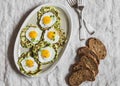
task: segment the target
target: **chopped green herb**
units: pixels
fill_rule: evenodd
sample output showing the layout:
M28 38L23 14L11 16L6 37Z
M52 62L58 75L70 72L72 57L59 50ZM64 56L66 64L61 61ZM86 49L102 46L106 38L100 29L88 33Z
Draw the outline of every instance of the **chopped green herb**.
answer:
M32 38L31 41L34 42L35 40L35 38Z

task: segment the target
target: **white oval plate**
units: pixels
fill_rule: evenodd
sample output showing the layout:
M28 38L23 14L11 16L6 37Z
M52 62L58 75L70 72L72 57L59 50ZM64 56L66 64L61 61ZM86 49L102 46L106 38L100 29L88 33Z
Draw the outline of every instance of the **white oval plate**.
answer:
M70 12L69 12L68 8L63 6L64 5L59 4L47 3L48 4L44 4L39 6L32 11L25 20L22 25L19 31L15 42L14 49L14 60L16 65L19 71L19 67L17 63L18 59L23 52L27 52L29 50L25 48L23 48L21 47L20 42L20 35L21 31L26 25L33 24L38 25L36 24L37 20L37 12L42 8L40 7L49 6L54 6L58 11L59 9L60 15L59 13L61 20L61 28L64 29L65 33L66 33L67 41L66 43L60 51L59 53L58 60L56 61L52 64L47 65L42 67L44 69L40 72L39 76L41 76L45 75L50 72L53 68L55 68L56 65L62 56L67 46L71 33L71 29L72 25Z

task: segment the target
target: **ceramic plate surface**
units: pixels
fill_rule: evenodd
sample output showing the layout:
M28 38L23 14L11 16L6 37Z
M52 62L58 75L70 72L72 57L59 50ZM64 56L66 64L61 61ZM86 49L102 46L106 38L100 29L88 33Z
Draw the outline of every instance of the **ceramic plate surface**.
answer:
M39 76L42 76L48 73L54 68L55 68L56 65L59 61L67 47L68 42L71 34L72 22L70 13L67 7L64 6L60 4L55 4L49 3L45 4L39 6L32 11L27 17L23 23L20 29L16 38L15 44L14 47L14 60L16 65L19 71L19 67L17 63L18 61L18 59L23 52L27 52L29 50L25 48L22 48L21 44L20 43L20 34L23 28L27 26L26 25L32 24L37 25L37 12L42 8L40 7L50 6L54 6L59 12L59 13L61 20L61 27L64 31L67 38L67 42L66 43L60 51L59 49L58 61L57 59L54 63L46 65L42 67L42 71L40 72ZM64 56L63 58L65 58Z

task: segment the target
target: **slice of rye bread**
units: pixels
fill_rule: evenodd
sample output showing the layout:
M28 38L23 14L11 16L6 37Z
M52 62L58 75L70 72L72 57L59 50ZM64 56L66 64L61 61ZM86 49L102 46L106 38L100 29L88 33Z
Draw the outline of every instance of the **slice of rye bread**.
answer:
M87 77L87 79L85 80L90 81L94 81L95 79L94 74L89 68L86 64L80 61L78 62L74 64L73 63L72 70L74 72L80 70L85 69L85 68L89 70L89 73L87 73L91 75L91 77Z
M91 57L87 56L82 56L80 60L82 62L87 65L85 66L88 67L94 74L94 78L98 73L98 65Z
M96 38L89 38L86 43L87 46L97 55L99 59L104 59L107 53L107 51L104 44L98 39Z
M79 57L83 56L84 55L88 56L94 59L97 64L99 64L99 59L97 55L91 50L86 46L84 47L82 47L78 49L78 53Z
M72 65L72 70L73 72L78 70L83 69L86 67L86 64L80 61L75 63Z
M78 86L83 82L88 80L88 79L92 77L91 73L92 73L88 68L84 68L84 69L79 70L72 73L69 78L69 85L72 86Z

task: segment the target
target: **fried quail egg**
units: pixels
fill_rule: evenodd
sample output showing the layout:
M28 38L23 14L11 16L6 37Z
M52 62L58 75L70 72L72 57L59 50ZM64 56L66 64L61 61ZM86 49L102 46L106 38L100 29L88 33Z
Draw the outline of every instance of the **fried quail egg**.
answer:
M37 70L38 66L38 65L32 57L28 57L26 58L23 60L22 60L21 64L23 68L26 72L32 72Z
M17 61L19 68L19 69L21 72L22 73L28 76L32 76L37 75L40 73L41 69L41 64L38 59L37 59L32 56L32 52L25 52L23 53L22 53L18 59L18 63Z
M56 16L51 12L46 12L48 13L44 13L41 18L39 23L43 28L47 28L52 26L56 21Z
M54 49L54 48L48 46L48 47L41 48L39 52L38 53L39 61L42 63L46 63L52 61L55 57L56 53Z
M31 27L26 31L26 38L34 44L38 43L40 40L42 33L42 32L39 28Z
M45 31L44 37L44 41L48 41L47 42L52 44L58 42L60 37L58 31L56 29L52 28L50 29Z

